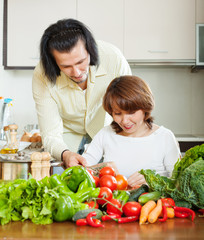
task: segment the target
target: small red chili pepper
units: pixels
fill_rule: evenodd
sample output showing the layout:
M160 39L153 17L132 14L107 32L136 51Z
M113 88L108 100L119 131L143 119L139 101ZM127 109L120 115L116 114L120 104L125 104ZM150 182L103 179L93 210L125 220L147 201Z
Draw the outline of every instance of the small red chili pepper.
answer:
M97 215L96 212L92 212L88 214L86 218L88 225L95 227L104 227L103 223L102 225L101 222L100 220L97 221L100 221L100 222L95 222L93 218L92 217Z
M181 213L187 213L189 217L190 216L191 216L191 220L194 221L195 216L195 212L192 210L188 208L183 207L179 207L175 206L173 207L175 211L175 217L178 212Z
M79 226L84 226L88 225L87 222L87 220L85 219L79 219L76 221L76 225Z
M87 220L85 219L79 219L76 221L76 225L79 226L84 226L88 225ZM99 219L93 219L93 220L96 224L100 224L101 223Z
M186 218L190 216L190 214L185 212L181 212L175 211L175 217L182 218Z
M102 218L102 221L105 221L117 219L122 217L118 214L113 214L109 215L106 215L102 216L101 220Z
M139 216L131 216L127 217L121 217L117 219L115 219L116 222L121 223L127 223L137 221L139 218Z
M94 223L98 225L102 225L100 220L98 219L93 219ZM103 226L104 228L104 225Z
M166 206L162 205L162 210L163 218L159 219L160 222L165 222L166 221L168 217L167 214L167 210Z

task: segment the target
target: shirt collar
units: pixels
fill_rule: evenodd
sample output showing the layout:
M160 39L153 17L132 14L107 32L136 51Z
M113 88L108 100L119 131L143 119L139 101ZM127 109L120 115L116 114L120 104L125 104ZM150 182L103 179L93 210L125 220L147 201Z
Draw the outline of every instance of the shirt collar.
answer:
M68 86L71 88L76 89L81 89L80 87L69 78L62 72L61 73L61 74L57 79L56 85L59 89ZM90 69L90 73L89 75L90 79L89 79L91 83L93 83L95 82L95 78L97 77L106 75L107 73L106 69L100 64L98 67L94 66L90 66L89 71Z

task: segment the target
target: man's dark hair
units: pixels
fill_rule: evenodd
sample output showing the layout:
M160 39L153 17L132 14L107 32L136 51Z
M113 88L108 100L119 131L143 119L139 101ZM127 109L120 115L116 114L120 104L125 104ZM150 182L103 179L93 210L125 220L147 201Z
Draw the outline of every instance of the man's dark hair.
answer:
M96 42L92 34L88 28L81 22L77 20L73 19L64 19L58 21L54 24L50 25L45 31L41 39L40 46L40 57L41 61L45 74L51 82L55 84L57 78L60 74L60 70L52 54L52 50L56 50L60 52L70 52L80 39L84 42L86 49L90 56L90 65L94 65L98 66L99 62L98 50Z

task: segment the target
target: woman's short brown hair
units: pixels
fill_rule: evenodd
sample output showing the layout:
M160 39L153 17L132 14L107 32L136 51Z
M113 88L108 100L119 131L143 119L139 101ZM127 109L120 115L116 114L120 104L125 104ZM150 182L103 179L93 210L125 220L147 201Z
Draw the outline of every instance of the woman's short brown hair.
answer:
M107 89L103 99L103 106L106 112L107 112L112 116L113 109L113 105L117 105L121 110L126 111L130 113L134 112L138 110L143 110L145 114L145 118L144 120L149 128L152 129L153 117L150 115L154 107L154 98L152 94L151 90L145 81L140 78L136 76L122 76L116 78L112 80ZM121 127L115 122L113 120L112 125L113 129L118 133L122 131Z

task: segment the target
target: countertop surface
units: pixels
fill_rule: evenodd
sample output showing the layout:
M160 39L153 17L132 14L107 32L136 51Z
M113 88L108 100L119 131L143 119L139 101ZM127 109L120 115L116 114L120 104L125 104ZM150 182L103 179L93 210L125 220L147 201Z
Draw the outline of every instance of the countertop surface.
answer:
M204 239L204 218L196 216L196 217L193 223L190 218L186 219L177 218L169 219L165 223L157 222L153 224L149 224L139 225L138 221L133 223L120 224L113 222L104 222L105 228L95 228L88 226L76 226L74 222L69 222L55 223L48 225L38 225L34 224L30 221L20 222L12 222L3 226L0 226L0 239L5 240L15 240L19 239L23 240L46 239L95 239L93 240L109 239L113 240L120 239L143 239L163 239L167 240L184 239L189 239L193 240L198 239Z
M204 142L204 137L203 135L199 135L183 134L175 134L176 139L180 142L180 141L183 142Z

